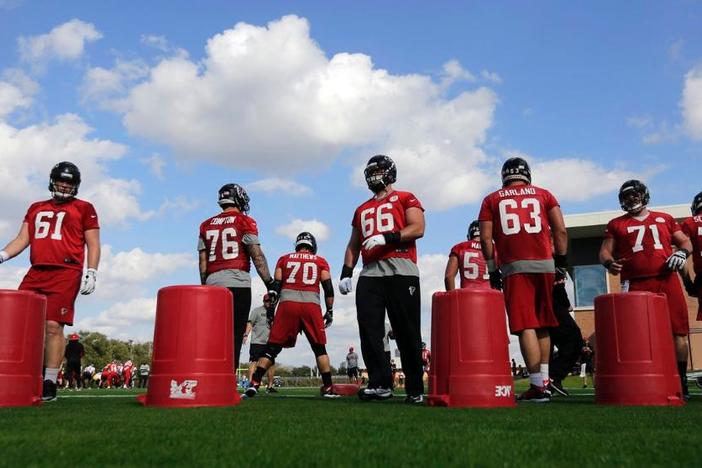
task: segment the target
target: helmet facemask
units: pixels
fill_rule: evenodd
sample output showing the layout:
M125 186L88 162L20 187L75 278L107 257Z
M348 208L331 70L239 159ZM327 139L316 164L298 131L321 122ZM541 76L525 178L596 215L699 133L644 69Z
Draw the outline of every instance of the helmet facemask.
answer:
M620 208L633 216L638 215L648 204L650 200L650 196L647 188L642 182L635 180L624 182L620 190L619 195Z

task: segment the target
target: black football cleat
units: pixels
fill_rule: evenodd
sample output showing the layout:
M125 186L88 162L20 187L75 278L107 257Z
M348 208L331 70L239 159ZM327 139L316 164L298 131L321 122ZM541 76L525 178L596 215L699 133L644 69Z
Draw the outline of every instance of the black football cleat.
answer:
M57 400L57 384L50 380L44 380L43 382L42 401L46 402L53 401Z
M558 394L564 396L570 396L569 392L562 386L562 381L552 380L549 385L548 389L549 389L552 395L554 394Z

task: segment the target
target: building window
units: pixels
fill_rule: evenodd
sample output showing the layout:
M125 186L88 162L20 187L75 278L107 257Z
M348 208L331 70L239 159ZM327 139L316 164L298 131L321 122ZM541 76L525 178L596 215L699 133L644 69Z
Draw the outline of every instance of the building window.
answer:
M594 303L594 298L599 295L607 293L607 276L605 268L601 265L581 265L573 267L573 277L575 288L575 308L586 308L593 307Z

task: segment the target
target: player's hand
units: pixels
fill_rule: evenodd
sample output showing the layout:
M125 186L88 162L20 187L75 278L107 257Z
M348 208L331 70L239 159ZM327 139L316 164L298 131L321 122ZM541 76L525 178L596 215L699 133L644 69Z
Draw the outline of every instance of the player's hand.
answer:
M492 289L501 290L503 289L503 282L501 270L497 269L489 273L489 282Z
M246 344L248 337L248 335L246 334L243 335L242 344Z
M342 279L341 279L339 283L339 290L343 296L353 291L353 282L351 277L347 277Z
M370 237L365 240L362 244L362 248L365 250L370 250L376 247L386 245L386 237L382 234L378 234Z
M666 264L669 269L675 271L680 270L684 267L688 254L688 252L684 249L680 249L674 253L666 259Z
M621 272L624 265L625 259L619 259L615 260L611 259L603 263L603 265L612 275L617 276Z
M276 304L279 298L279 292L281 288L280 282L272 278L266 283L267 289L267 293L272 304Z
M2 250L1 252L0 250L0 264L8 260L9 260L10 256L9 255L6 251Z
M96 275L97 271L95 269L89 268L83 277L80 289L80 293L83 295L88 295L94 292L96 284Z
M331 309L327 310L323 317L324 321L324 324L325 328L328 328L332 325L333 321L333 311L334 310Z

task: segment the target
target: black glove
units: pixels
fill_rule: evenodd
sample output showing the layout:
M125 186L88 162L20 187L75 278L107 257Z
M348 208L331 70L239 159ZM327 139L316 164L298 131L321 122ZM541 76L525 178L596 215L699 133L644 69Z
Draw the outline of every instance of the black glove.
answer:
M503 283L501 270L497 269L492 272L489 273L489 281L491 288L498 290L502 290L503 288Z
M267 291L271 304L276 304L279 298L281 287L281 283L273 278L271 276L270 281L266 282Z
M325 328L329 328L332 325L333 321L333 311L332 309L328 309L324 315L323 317L324 321L324 324Z
M554 254L555 274L555 281L561 281L567 278L568 270L567 255L562 255Z
M268 327L270 329L274 320L275 312L275 306L271 305L270 307L266 308L266 319Z

